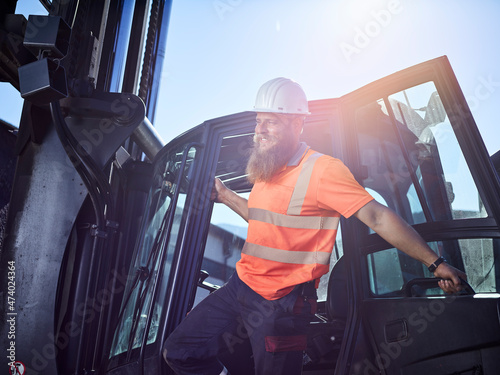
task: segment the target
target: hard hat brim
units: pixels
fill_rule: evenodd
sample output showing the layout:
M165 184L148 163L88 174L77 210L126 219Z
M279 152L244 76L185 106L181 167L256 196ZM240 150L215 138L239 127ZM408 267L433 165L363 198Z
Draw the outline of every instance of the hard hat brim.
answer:
M308 112L291 111L291 112L283 110L276 110L268 108L255 108L255 107L249 110L251 112L272 113L281 114L300 115L310 115L311 113L307 111Z

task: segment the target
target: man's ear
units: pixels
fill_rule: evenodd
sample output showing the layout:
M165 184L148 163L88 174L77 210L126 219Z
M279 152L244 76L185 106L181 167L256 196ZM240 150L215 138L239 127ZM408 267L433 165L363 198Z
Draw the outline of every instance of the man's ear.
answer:
M293 120L293 126L295 131L298 135L302 134L303 130L304 122L305 118L300 116L296 116Z

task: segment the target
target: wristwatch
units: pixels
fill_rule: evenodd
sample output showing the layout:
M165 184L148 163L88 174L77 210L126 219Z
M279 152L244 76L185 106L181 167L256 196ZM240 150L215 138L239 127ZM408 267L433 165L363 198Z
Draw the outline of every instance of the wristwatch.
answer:
M446 260L441 255L435 262L431 264L428 268L431 273L434 273L439 265L444 262L446 262Z

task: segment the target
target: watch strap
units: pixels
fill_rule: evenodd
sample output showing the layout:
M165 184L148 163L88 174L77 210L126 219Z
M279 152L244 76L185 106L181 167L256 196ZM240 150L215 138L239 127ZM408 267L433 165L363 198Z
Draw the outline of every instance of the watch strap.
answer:
M437 268L441 263L446 262L446 260L441 255L435 262L431 264L428 268L431 273L434 273Z

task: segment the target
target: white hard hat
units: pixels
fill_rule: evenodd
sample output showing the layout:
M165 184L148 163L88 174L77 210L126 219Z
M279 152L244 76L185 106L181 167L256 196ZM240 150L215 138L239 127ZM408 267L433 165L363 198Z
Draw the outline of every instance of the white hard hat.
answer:
M289 114L299 114L306 115L310 114L307 99L305 93L300 85L296 82L288 78L278 77L263 84L260 88L257 94L255 105L252 111L257 112L265 112Z

